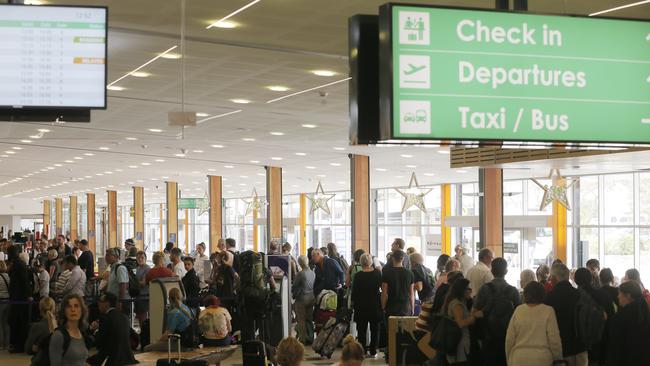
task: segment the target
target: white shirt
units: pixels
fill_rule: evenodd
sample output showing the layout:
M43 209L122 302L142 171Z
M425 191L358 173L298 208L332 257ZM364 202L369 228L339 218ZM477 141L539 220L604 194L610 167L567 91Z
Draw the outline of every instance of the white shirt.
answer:
M181 279L184 277L187 272L184 267L184 263L183 261L179 261L176 265L173 266L173 273Z
M50 284L50 277L49 273L45 270L43 270L38 273L39 284L40 286L39 293L41 297L45 297L49 296Z
M204 261L209 259L207 255L204 254L199 256L198 251L194 256L195 259L194 268L198 277L199 277L201 284L202 288L204 283L205 283L203 278L204 270Z
M489 267L482 262L478 261L476 265L469 270L467 274L467 278L470 282L470 286L472 290L472 295L475 296L477 295L481 286L493 280L494 278Z
M462 256L454 258L457 259L460 263L460 269L464 276L467 277L468 271L474 266L473 263L473 258L467 254L463 254Z

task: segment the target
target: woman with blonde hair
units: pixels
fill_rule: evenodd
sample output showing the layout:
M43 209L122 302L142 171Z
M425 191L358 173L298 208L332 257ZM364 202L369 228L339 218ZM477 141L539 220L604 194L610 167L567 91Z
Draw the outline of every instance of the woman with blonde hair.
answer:
M523 299L524 290L527 285L532 282L536 282L537 278L536 273L530 269L526 269L520 272L520 295Z
M364 358L364 349L362 345L358 342L355 339L350 333L343 340L342 344L343 344L340 362L339 365L342 366L358 366L362 365Z
M25 352L33 356L31 360L31 365L36 365L41 363L40 360L44 353L50 351L47 349L41 349L42 342L57 328L57 322L55 314L55 303L53 299L49 297L43 297L39 303L39 310L42 320L36 323L32 324L25 345Z
M276 361L279 366L300 366L303 359L304 351L304 347L296 338L292 337L288 337L280 341L276 349Z
M192 347L188 344L183 344L183 333L190 328L192 317L191 310L182 302L183 298L180 288L172 288L168 294L169 309L167 311L166 315L165 330L162 334L158 342L153 343L145 347L144 352L165 351L168 349L168 338L173 334L181 334L181 344L185 347Z

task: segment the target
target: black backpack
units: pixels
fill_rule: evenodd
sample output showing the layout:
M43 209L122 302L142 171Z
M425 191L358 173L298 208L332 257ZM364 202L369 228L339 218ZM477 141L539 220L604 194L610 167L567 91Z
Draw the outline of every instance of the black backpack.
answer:
M493 339L500 340L505 339L509 322L514 312L515 306L508 295L508 291L512 287L508 285L500 291L497 290L493 283L485 284L492 294L491 300L488 303L483 310L485 315L485 323L484 336L489 339Z
M575 309L575 327L578 339L582 341L587 346L591 346L601 341L606 325L605 312L593 299L586 291L579 289L579 297Z
M130 297L135 297L139 296L140 292L140 286L139 282L135 273L135 269L130 269L127 265L123 263L119 263L114 270L117 271L120 266L124 266L127 271L129 280L128 287L128 292Z

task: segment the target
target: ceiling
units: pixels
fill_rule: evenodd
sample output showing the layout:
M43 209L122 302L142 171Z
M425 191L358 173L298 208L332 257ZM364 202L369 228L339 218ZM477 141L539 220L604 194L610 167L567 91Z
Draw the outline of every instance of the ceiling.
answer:
M229 19L239 24L235 29L205 28L211 23L247 4L251 0L186 0L185 110L206 113L210 117L240 111L226 116L210 119L184 130L167 125L167 112L181 110L181 60L159 58L140 71L152 74L147 78L127 77L115 84L125 89L121 91L109 91L108 110L92 111L92 123L0 123L0 164L0 197L38 198L96 192L101 199L107 189L117 190L120 203L132 202L130 186L139 185L146 187L145 202L164 201L164 180L179 181L183 197L204 197L207 185L206 174L224 176L224 197L246 197L255 187L261 196L265 190L264 165L283 167L283 193L313 192L320 179L326 191L349 190L349 154L365 154L371 157L371 187L407 186L411 172L417 172L420 184L472 181L477 179L475 169L449 169L448 148L403 146L379 147L348 146L348 89L345 81L272 103L266 102L288 94L347 78L347 18L355 14L376 14L384 0L263 0ZM111 83L174 45L179 46L180 1L154 0L52 1L46 4L106 5L109 9L109 33L108 79ZM514 165L506 170L506 178L523 178L546 175L550 167L562 167L565 174L584 174L647 169L650 152L562 161L548 161ZM629 3L621 0L528 0L532 12L585 14ZM617 17L650 19L650 3L608 14ZM494 1L467 0L463 1L411 1L419 3L492 8ZM336 75L329 77L316 76L310 72L321 69L335 71ZM273 84L291 88L285 92L275 92L266 88ZM230 101L237 98L250 100L251 104L237 104ZM28 137L39 134L39 129L48 129L37 139ZM317 125L307 129L304 124Z

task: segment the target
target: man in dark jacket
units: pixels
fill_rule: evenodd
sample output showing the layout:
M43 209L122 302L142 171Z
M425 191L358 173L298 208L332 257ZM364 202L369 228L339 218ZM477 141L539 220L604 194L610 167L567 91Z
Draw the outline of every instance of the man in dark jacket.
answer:
M198 309L199 305L200 280L194 268L194 258L189 256L183 257L184 267L187 272L182 279L182 283L185 290L186 303L189 307L193 309Z
M614 302L610 300L607 295L594 288L593 283L593 275L590 269L584 268L580 268L574 273L575 281L578 286L579 290L583 291L588 294L591 298L604 312L603 317L609 320L613 319L615 313ZM600 365L605 363L607 359L606 353L607 345L607 340L606 336L608 332L609 327L607 325L600 342L591 346L588 352L589 360L590 364L596 365Z
M555 263L551 269L551 281L553 288L547 295L545 303L554 308L560 333L564 360L571 366L587 366L588 362L587 348L583 342L577 336L575 313L580 294L578 290L574 288L569 281L570 273L569 269L563 263Z
M102 365L106 359L106 366L119 366L137 364L138 362L134 357L133 352L130 346L130 328L128 318L122 313L116 309L117 297L110 293L104 293L100 298L98 303L101 314L99 320L92 323L90 329L95 332L95 337L98 353L92 356L88 360L88 364L95 366Z
M30 272L26 264L19 257L19 251L17 246L12 245L7 248L7 256L9 264L9 275L10 279L9 288L9 300L13 302L23 302L21 303L11 303L9 310L10 342L10 353L22 353L26 340L29 321L28 317L29 311L29 305L24 302L32 299L31 288L29 280Z
M85 271L86 277L87 280L91 280L94 276L94 259L92 251L90 251L88 241L85 239L81 239L80 244L81 254L78 259L78 263L81 269Z
M344 272L337 262L331 258L324 256L320 249L314 249L312 252L312 258L315 265L315 271L316 277L314 285L314 294L317 296L323 289L327 290L336 291L340 288L344 282Z

